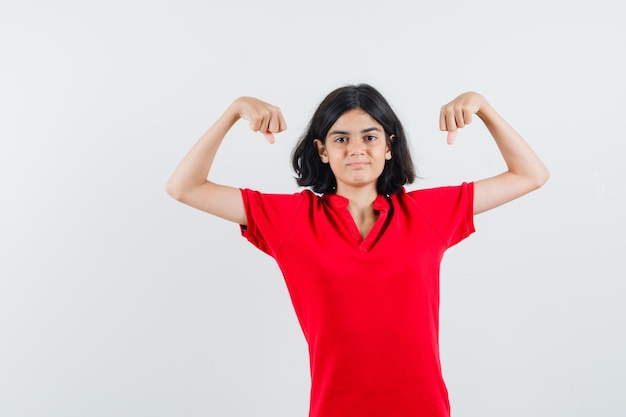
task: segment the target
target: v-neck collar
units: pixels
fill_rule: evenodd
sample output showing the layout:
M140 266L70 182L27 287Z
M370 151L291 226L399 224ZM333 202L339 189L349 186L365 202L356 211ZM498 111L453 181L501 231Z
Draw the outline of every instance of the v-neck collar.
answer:
M381 236L382 230L386 223L391 206L390 197L383 195L378 195L373 203L374 210L378 212L378 217L368 234L363 239L351 214L348 209L349 201L347 198L336 194L324 194L323 198L329 206L336 210L350 232L350 238L362 251L369 252Z

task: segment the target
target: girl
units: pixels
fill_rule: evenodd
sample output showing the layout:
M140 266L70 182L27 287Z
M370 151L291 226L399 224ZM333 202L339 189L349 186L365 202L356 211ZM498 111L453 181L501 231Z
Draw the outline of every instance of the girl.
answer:
M244 237L275 259L284 276L297 317L309 346L311 381L309 417L450 417L447 389L442 378L438 346L439 268L445 250L474 232L473 216L512 200L540 187L548 178L548 171L528 145L479 93L463 93L440 109L440 130L448 132L447 142L453 144L457 130L470 123L475 113L486 125L506 162L507 171L493 177L461 185L406 192L403 186L415 180L415 172L403 127L387 101L375 88L364 84L337 88L322 101L293 152L292 163L300 186L311 188L295 194L268 194L216 184L206 179L222 139L237 120L245 119L253 131L261 132L271 144L275 134L287 128L279 108L254 98L239 97L189 151L167 183L167 193L183 203L239 224Z

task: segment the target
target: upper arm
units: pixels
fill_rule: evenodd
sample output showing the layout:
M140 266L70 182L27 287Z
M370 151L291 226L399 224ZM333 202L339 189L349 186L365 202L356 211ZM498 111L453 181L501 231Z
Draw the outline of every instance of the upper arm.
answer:
M174 198L190 206L221 218L243 225L247 225L247 219L242 195L240 188L222 185L207 181L188 190L183 193L177 194L170 193Z
M474 182L474 201L473 210L475 215L491 209L511 201L524 195L540 187L545 181L512 173L508 171L499 175Z

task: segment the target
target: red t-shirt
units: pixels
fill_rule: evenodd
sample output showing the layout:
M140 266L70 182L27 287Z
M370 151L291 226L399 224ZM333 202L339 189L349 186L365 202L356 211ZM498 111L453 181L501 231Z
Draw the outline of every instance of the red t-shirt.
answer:
M367 237L363 240L347 208L348 200L335 194L319 196L307 190L294 194L265 194L242 188L248 226L242 228L243 235L252 243L275 259L283 274L298 319L309 347L311 380L309 417L449 417L450 411L447 389L442 377L438 345L439 279L440 264L445 250L473 233L473 183L465 183L460 186L444 187L378 196L373 205L380 215Z

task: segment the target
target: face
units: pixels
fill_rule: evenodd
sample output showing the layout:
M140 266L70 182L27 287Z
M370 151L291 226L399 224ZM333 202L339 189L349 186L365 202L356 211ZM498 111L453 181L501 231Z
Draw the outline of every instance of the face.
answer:
M341 194L351 188L367 189L369 191L376 191L376 183L378 178L383 172L385 161L391 159L391 150L388 144L383 127L367 113L360 109L352 109L343 114L330 128L324 141L318 139L314 140L320 157L323 163L328 163L337 181L337 193Z

